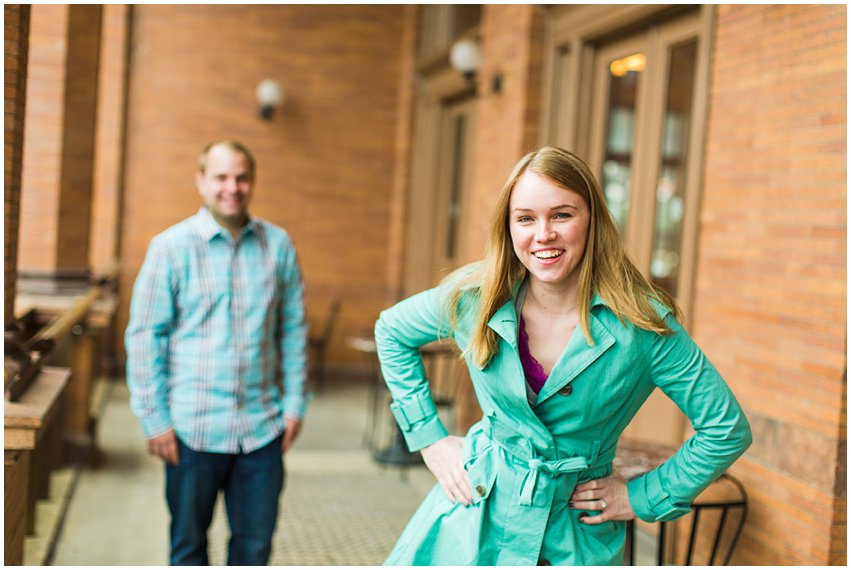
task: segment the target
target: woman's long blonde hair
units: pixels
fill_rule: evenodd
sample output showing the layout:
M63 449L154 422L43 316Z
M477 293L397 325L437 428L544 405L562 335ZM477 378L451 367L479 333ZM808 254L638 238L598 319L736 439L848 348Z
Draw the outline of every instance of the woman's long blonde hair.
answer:
M589 207L590 218L585 250L579 270L578 304L581 329L589 344L594 344L589 325L590 304L593 293L597 293L621 321L660 334L670 334L670 329L654 308L651 299L669 308L677 319L681 319L681 311L671 296L648 281L630 260L596 180L587 165L576 155L560 148L545 146L524 156L514 167L499 195L491 220L484 260L458 269L444 280L450 284L449 309L453 324L457 321L462 294L473 293L479 300L473 333L466 351L474 363L483 367L498 350L498 341L494 331L488 327L488 322L498 308L511 298L515 288L528 272L515 255L509 229L509 199L517 181L526 170L548 178L556 184L581 195Z

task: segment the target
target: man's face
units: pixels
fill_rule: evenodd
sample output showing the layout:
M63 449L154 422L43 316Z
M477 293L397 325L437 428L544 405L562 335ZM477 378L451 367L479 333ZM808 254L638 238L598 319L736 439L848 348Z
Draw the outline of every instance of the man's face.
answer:
M225 146L214 146L208 153L205 172L196 172L196 186L206 206L217 221L228 227L244 225L253 189L253 183L248 161L243 154Z

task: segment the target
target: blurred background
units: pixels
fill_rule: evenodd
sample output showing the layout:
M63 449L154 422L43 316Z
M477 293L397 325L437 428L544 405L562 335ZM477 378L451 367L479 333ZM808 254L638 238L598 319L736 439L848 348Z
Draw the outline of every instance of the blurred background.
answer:
M286 228L300 253L312 339L311 376L317 420L308 419L302 444L294 452L282 516L316 517L322 501L302 505L300 485L348 482L337 506L373 487L389 511L367 506L298 524L320 526L290 558L282 557L295 525L272 557L278 564L379 564L431 482L422 469L384 470L371 459L375 423L393 433L367 341L380 310L435 283L450 270L481 257L492 203L517 158L541 144L556 144L585 156L601 182L630 254L647 276L678 298L688 330L729 383L751 420L755 444L728 472L747 491L747 518L732 551L732 564L846 564L846 340L846 7L842 5L191 5L5 5L4 319L5 329L6 564L163 564L166 527L158 463L145 456L143 438L126 411L122 343L132 285L152 236L195 212L201 204L192 181L200 148L218 138L238 139L254 151L258 165L252 213ZM654 395L624 435L649 446L676 446L690 435L688 421L663 395ZM480 414L462 371L452 369L447 424L461 434ZM127 543L141 541L127 526L147 508L158 518L145 524L160 542L137 544L139 559L110 558L125 548L102 529L124 530ZM664 561L677 562L693 533L690 521L672 527ZM147 493L136 508L114 511L133 486ZM348 543L331 529L335 523L369 535ZM103 495L110 466L117 468L116 499ZM658 525L638 525L646 543L658 540ZM128 477L154 468L150 484L133 485ZM386 523L344 520L370 512Z

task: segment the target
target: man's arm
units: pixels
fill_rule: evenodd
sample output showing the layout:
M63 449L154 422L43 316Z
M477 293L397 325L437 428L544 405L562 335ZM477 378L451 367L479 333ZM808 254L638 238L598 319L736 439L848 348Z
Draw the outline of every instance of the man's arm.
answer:
M149 451L168 461L176 461L176 445L168 405L168 342L176 312L174 301L177 286L168 258L168 250L156 237L150 245L144 262L135 282L131 301L129 322L125 334L125 345L127 354L126 375L131 397L131 410L139 418L148 443Z
M281 347L281 367L284 383L284 418L287 426L282 445L283 451L287 451L299 434L307 402L306 391L307 356L307 327L305 317L302 276L295 249L289 241L287 241L284 257L282 276L284 287L280 313Z

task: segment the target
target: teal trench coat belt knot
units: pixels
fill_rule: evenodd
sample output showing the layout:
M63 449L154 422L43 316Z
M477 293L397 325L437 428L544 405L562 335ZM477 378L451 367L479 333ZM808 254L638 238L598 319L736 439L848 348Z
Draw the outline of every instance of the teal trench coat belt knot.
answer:
M539 459L530 459L528 463L529 469L526 473L521 485L520 498L520 504L526 506L531 506L540 471L548 475L554 477L562 474L586 470L589 466L588 458L580 457L572 457L556 461L543 461Z

